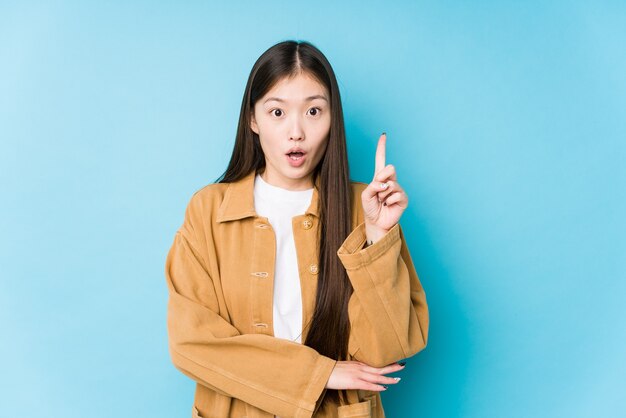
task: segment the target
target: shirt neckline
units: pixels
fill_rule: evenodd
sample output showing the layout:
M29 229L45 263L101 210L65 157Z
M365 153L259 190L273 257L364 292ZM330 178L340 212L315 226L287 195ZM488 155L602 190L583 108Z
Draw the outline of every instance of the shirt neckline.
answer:
M269 184L262 178L260 174L256 174L254 188L256 192L258 192L259 196L275 200L288 201L298 201L296 202L310 201L313 193L313 188L302 190L290 190Z

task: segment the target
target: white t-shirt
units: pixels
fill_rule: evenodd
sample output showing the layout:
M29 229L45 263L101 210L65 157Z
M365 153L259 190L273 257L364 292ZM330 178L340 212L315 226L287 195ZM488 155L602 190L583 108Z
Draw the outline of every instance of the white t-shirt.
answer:
M255 210L259 216L267 217L275 233L276 239L276 258L273 297L273 314L274 336L301 343L302 325L302 299L295 244L293 239L292 220L294 216L304 214L311 202L314 188L300 191L292 191L272 185L264 181L260 174L255 176L254 193Z

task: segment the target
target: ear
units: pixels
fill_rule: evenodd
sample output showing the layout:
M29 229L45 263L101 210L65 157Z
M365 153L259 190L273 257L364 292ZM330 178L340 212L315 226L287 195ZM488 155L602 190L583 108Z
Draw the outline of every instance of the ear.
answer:
M250 126L253 132L257 134L258 136L258 126L255 119L254 112L251 112L251 119Z

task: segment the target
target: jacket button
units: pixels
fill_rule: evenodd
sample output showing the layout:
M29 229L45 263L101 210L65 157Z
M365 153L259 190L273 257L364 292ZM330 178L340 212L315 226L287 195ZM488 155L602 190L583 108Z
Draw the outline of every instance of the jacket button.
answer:
M318 274L318 268L317 264L311 264L309 268L310 272L313 274Z
M304 229L310 229L312 226L312 221L311 221L308 219L307 219L302 222L302 224Z

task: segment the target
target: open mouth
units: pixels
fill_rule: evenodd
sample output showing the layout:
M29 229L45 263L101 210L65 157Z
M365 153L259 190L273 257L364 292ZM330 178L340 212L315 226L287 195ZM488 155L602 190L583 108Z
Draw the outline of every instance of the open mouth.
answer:
M289 158L295 161L300 160L304 155L304 153L300 152L291 152L293 153L288 153Z

